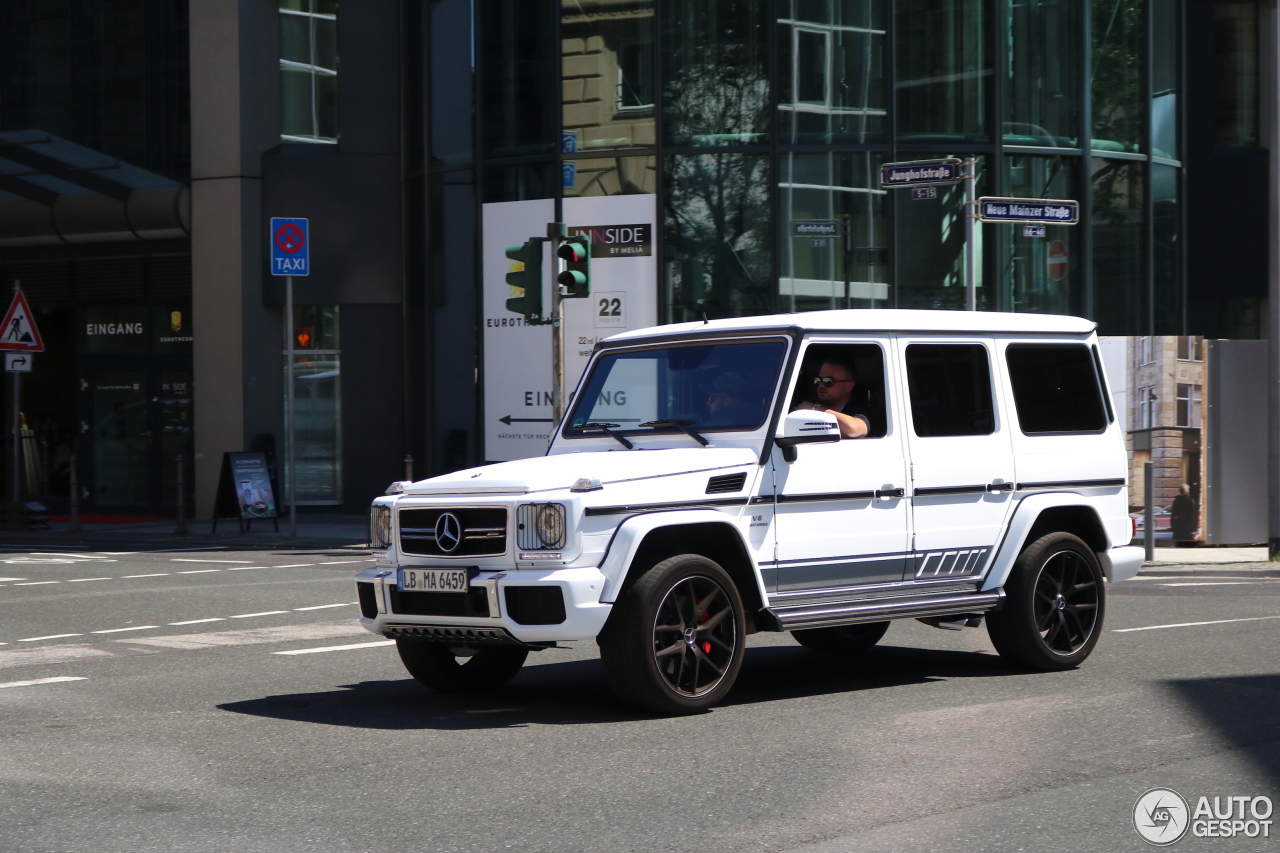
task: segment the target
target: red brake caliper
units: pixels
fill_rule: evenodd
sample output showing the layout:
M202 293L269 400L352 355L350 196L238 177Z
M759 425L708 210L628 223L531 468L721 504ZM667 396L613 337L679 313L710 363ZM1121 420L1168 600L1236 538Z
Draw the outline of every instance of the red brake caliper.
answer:
M702 644L702 649L706 655L710 655L712 646L710 642L705 640ZM704 624L710 619L709 612L704 611L699 619L699 624Z

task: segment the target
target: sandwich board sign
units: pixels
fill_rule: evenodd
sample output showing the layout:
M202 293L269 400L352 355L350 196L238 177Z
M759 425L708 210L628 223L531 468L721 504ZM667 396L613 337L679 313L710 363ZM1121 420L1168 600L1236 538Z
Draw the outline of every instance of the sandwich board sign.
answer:
M44 352L44 344L38 329L35 324L32 312L21 290L15 290L13 300L0 326L0 350L32 352Z

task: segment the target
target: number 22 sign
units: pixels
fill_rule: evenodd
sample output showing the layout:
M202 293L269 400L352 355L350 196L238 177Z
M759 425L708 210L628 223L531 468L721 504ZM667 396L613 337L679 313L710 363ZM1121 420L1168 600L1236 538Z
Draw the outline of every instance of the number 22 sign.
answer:
M626 291L617 291L615 292L593 292L590 297L595 328L626 328Z

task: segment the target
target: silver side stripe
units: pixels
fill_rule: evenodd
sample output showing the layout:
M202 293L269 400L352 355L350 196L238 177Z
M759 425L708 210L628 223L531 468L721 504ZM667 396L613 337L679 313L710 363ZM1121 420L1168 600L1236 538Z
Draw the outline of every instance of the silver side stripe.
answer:
M991 548L980 548L930 552L916 555L916 578L961 577L977 573L985 563L985 559Z

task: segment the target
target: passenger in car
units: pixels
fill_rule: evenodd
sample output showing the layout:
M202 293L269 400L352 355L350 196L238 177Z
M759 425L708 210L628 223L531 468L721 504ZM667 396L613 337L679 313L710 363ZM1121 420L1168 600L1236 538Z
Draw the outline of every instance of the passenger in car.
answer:
M852 365L829 360L823 362L814 381L816 402L802 402L795 408L826 412L833 415L840 425L841 437L847 439L867 437L870 426L869 414L863 406L853 401L853 391L856 385L856 374Z

